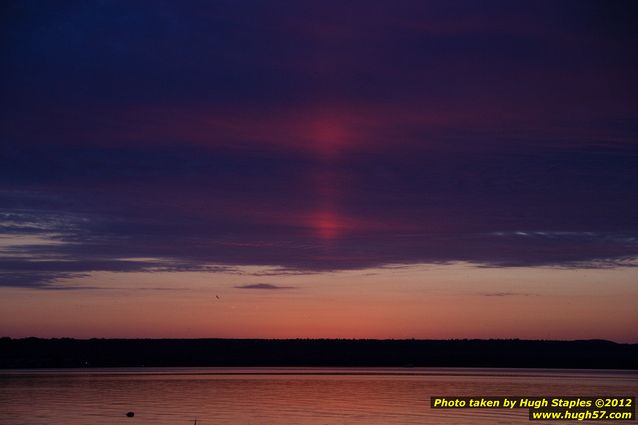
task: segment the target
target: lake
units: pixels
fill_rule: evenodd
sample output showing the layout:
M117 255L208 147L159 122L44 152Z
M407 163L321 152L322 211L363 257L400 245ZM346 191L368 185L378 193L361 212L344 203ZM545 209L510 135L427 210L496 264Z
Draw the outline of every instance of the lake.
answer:
M636 395L638 391L638 371L442 368L131 368L119 369L78 369L10 370L0 371L0 425L29 424L91 425L184 424L252 424L469 424L530 424L527 409L442 410L430 408L430 396L469 396L484 395L549 396ZM127 411L135 411L135 417L126 417Z

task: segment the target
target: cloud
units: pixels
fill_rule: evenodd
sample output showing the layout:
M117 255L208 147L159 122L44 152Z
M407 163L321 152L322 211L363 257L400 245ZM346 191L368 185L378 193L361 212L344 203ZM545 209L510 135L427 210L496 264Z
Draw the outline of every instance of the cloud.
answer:
M418 172L408 164L395 170L388 161L377 164L389 171L384 181L357 164L341 179L349 184L340 188L331 205L321 205L315 193L330 190L299 184L309 178L302 175L290 176L288 185L261 172L241 183L242 190L223 190L201 170L193 170L195 180L181 177L146 182L127 180L98 193L82 182L64 184L55 188L44 186L27 194L0 192L0 207L11 214L1 236L0 285L37 288L54 285L68 277L99 271L118 272L219 272L244 273L242 266L269 267L256 275L307 274L401 264L469 262L481 267L540 267L601 268L635 266L638 255L638 230L631 225L637 203L624 193L631 185L601 190L595 206L567 191L557 191L555 196L545 190L558 190L535 179L532 186L515 188L525 193L507 195L507 185L499 189L500 179L489 185L480 181L498 177L494 173L473 174L471 164L462 172L453 161L447 161L448 172L442 176L436 166ZM445 178L466 180L458 188L445 182ZM521 162L518 177L532 184L532 176L526 176ZM574 191L584 190L593 183L571 185ZM562 173L553 172L556 181ZM501 178L511 177L509 170Z
M253 284L248 284L235 286L235 288L242 289L249 289L270 290L294 289L296 287L286 286L281 286L268 283L257 283Z
M486 292L488 293L483 293L479 294L482 296L491 297L501 297L520 296L525 296L525 297L529 296L533 296L534 294L525 293L507 292Z
M14 272L4 270L0 271L0 287L7 287L31 289L50 290L85 289L94 289L94 288L75 285L71 286L59 283L63 280L85 276L80 273L69 273L44 270L46 271L32 270L27 269L22 271Z
M500 2L477 6L476 2L419 2L302 2L279 9L262 2L170 3L137 4L115 1L46 6L14 1L7 11L6 40L0 102L0 222L1 286L45 288L73 276L93 272L236 271L243 266L269 266L268 274L301 274L401 264L467 262L483 267L630 267L638 256L638 197L638 158L635 74L636 7L623 2L580 2L561 5Z

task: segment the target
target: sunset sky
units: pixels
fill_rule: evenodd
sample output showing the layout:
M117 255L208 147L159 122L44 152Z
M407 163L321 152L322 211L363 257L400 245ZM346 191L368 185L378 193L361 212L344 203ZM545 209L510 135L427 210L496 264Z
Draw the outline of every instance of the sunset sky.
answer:
M638 343L638 25L637 1L329 1L129 1L23 1L3 1L0 17L0 336L139 337L267 337L608 339Z

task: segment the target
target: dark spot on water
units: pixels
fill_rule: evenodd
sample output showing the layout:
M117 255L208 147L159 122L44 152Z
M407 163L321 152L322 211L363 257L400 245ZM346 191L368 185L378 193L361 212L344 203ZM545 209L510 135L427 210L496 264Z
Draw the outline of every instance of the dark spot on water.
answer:
M134 412L130 411L126 413L126 416L129 417L134 417Z

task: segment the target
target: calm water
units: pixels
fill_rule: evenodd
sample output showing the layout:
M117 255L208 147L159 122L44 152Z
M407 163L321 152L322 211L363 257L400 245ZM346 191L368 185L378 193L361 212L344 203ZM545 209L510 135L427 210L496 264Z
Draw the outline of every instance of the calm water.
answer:
M634 371L601 371L502 369L338 369L316 368L292 369L260 368L233 369L229 368L204 368L130 369L43 370L35 371L0 371L0 424L112 425L117 424L193 424L196 419L198 425L221 424L464 424L529 424L526 409L506 410L435 410L429 408L431 395L469 396L478 395L633 395L638 394L638 373ZM135 418L126 418L126 411L135 411Z

